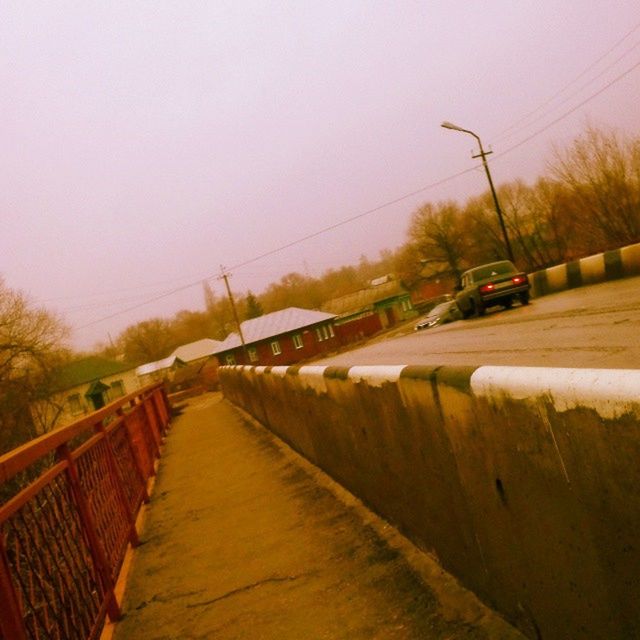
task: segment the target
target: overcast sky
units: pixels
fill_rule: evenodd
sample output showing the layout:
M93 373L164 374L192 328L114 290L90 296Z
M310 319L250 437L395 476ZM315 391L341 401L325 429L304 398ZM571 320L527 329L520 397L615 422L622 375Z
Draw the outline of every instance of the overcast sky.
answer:
M208 276L216 294L223 295L219 265L231 269L233 290L258 293L289 271L318 275L329 268L356 263L362 253L372 258L403 243L411 213L423 202L453 198L462 201L487 189L485 174L476 170L431 188L426 187L476 165L473 137L439 128L444 119L475 131L494 152L492 171L496 184L520 178L530 182L543 173L554 145L568 144L589 122L634 136L640 133L640 2L636 0L523 0L366 2L148 1L3 1L0 7L0 272L6 284L61 315L74 328L72 344L85 349L139 320L204 307L201 281ZM300 243L296 241L373 209L379 210ZM386 207L379 206L422 189L421 193ZM182 287L179 291L148 304L142 303ZM257 258L292 243L291 247Z

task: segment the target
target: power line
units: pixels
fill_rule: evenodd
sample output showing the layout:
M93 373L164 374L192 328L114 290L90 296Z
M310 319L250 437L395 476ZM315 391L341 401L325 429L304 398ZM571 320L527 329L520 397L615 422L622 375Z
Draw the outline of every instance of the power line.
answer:
M313 233L309 234L252 258L229 267L229 270L235 270L280 252L284 250L347 224L422 193L475 170L475 166L466 169L387 202L334 224L323 228ZM113 318L151 303L155 302L202 283L202 281L217 278L217 274L210 274L204 278L200 278L188 284L176 288L137 304L131 306L109 315L79 326L75 327L77 331Z
M621 55L590 80L571 93L561 101L552 109L549 112L541 114L526 125L527 128L538 122L560 107L565 104L591 84L601 77L627 55L640 45L640 40L630 47ZM510 134L499 136L496 140L502 140L517 135L517 131Z
M640 23L638 23L632 28L604 53L561 89L533 110L523 116L514 123L499 133L494 136L493 140L500 140L511 135L505 135L510 132L556 99L593 69L623 42L636 31L640 28ZM620 57L623 57L632 49L636 47L638 43L635 44ZM589 84L602 75L601 73L586 84ZM614 63L620 59L619 57Z
M528 142L553 126L579 109L595 98L600 95L616 83L640 67L640 60L629 68L617 76L603 87L543 127L539 129L505 150L495 155L493 160L502 157L508 153Z
M370 209L328 226L271 250L232 266L229 270L235 270L258 261L328 232L415 196L476 170L481 165L477 165L451 175ZM500 153L495 154L493 160L502 157L536 137L576 111L631 73L640 66L640 60L594 93L549 123ZM155 302L202 283L203 277L197 280L116 312L74 328L77 330L87 328ZM205 277L205 281L216 277L216 273Z

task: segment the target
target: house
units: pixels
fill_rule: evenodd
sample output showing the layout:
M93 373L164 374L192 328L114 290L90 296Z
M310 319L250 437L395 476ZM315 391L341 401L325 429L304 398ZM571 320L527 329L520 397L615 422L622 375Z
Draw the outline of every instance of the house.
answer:
M218 370L219 362L215 354L223 343L219 341L205 338L194 342L183 345L175 349L171 355L176 357L187 366L176 369L171 377L169 389L171 393L181 391L194 390L216 389L218 385Z
M129 364L110 360L97 356L89 356L69 363L61 367L57 373L54 391L47 399L34 403L31 408L36 423L48 429L66 425L122 396L137 390L141 386L134 367Z
M203 362L215 356L215 354L222 344L220 341L206 338L180 346L170 355L177 357L186 364L193 364Z
M417 283L412 287L411 298L412 305L421 313L429 309L441 301L445 299L446 296L451 294L455 285L455 279L447 275L434 275L421 277Z
M323 310L336 315L335 329L342 343L347 344L372 335L382 330L393 326L399 322L415 317L416 313L411 302L410 294L399 281L389 276L384 276L371 281L370 286L349 294L330 300L322 306Z
M334 314L320 311L290 307L285 309L244 321L240 326L244 340L244 348L238 333L231 333L220 346L216 354L221 364L288 365L322 355L339 348L340 344L334 329Z
M154 362L146 363L137 367L135 373L139 380L142 387L153 382L168 380L173 372L180 367L185 366L185 363L177 356L173 354L165 358Z

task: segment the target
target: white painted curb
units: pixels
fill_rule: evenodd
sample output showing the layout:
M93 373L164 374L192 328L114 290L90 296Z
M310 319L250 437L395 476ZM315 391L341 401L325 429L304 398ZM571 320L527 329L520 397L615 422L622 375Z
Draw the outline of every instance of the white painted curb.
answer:
M471 375L471 388L474 395L499 400L506 396L515 399L535 399L545 396L551 398L555 406L561 412L578 406L594 409L602 418L614 418L630 411L640 413L640 370L547 368L541 367L482 366Z

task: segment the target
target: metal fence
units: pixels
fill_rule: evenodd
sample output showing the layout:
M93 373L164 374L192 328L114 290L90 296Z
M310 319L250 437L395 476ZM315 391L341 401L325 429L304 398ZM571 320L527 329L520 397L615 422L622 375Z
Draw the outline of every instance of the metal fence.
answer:
M138 545L135 519L142 503L148 500L147 483L154 472L162 440L169 423L168 401L162 385L153 385L127 396L72 424L44 435L0 457L0 484L8 483L27 470L41 467L32 479L0 508L0 640L84 640L99 637L107 615L112 622L120 618L120 607L114 594L114 588L128 545Z

